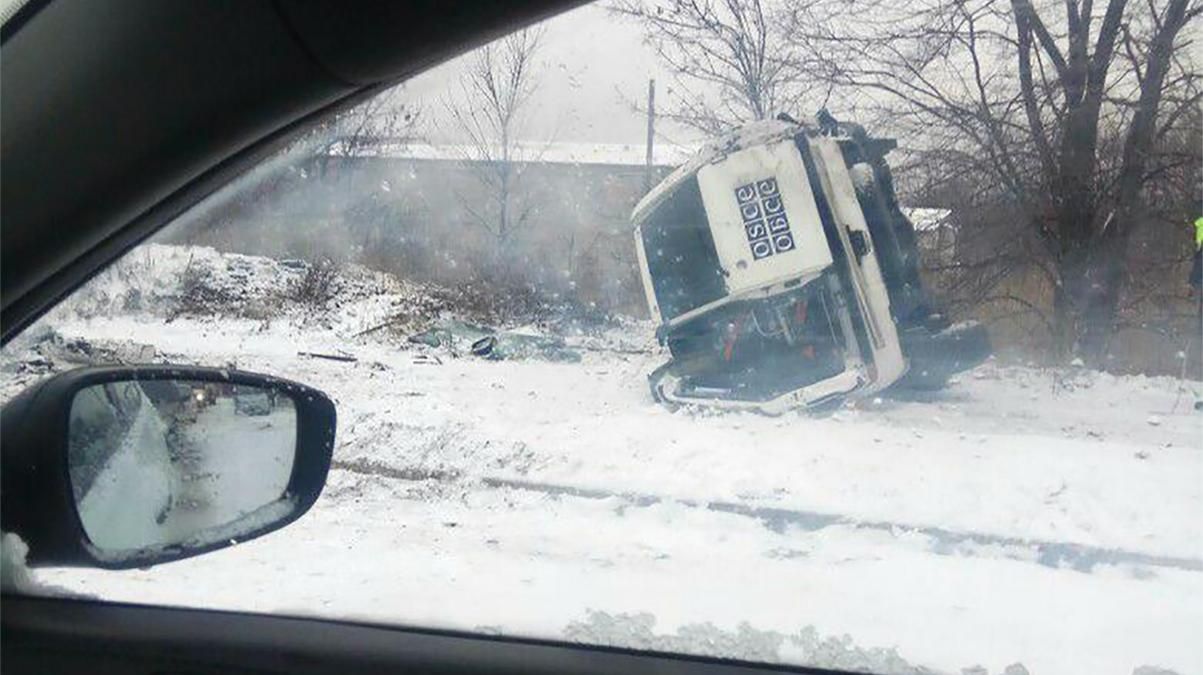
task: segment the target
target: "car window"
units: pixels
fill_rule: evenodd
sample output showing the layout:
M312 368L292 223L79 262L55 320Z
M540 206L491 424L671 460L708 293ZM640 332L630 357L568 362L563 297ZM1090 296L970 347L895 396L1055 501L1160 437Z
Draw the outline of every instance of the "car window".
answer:
M82 286L0 352L5 400L46 375L94 363L181 363L259 371L312 385L334 398L339 420L332 469L320 500L303 518L280 531L209 554L143 570L34 569L43 586L114 601L328 617L872 672L1006 674L1201 673L1203 668L1203 410L1200 249L1203 238L1197 6L1181 0L1145 3L783 0L615 0L578 9L492 42L315 125L283 152L238 177ZM198 387L144 394L100 386L74 403L77 498L90 504L88 534L123 541L104 521L124 493L97 479L107 459L95 442L205 398ZM248 425L290 414L259 391L222 399ZM144 525L161 527L178 496L161 480Z

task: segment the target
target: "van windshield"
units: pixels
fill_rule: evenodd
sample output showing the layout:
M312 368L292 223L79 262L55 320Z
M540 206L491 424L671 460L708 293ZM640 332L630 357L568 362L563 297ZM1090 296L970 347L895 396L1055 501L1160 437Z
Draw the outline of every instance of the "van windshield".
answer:
M640 234L647 259L649 275L662 321L666 322L685 313L726 296L728 291L724 272L720 264L696 177L691 177L665 198L641 225Z

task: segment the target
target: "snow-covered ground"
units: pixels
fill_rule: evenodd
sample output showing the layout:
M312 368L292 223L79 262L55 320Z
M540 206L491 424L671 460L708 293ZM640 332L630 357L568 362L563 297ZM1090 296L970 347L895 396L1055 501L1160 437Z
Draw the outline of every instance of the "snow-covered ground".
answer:
M169 282L132 303L117 273L97 283L108 284L47 320L58 336L34 333L5 351L6 396L78 352L222 365L276 374L317 386L332 396L340 410L335 466L321 500L302 520L274 534L220 552L143 571L38 570L38 579L70 590L120 600L340 617L884 671L957 673L979 664L991 675L1020 662L1031 675L1129 673L1144 665L1203 674L1203 414L1193 411L1200 383L987 364L921 400L884 397L820 417L792 414L777 418L659 408L647 395L645 374L661 361L647 326L628 326L622 335L568 336L569 345L586 345L581 363L480 360L404 343L386 330L355 336L408 307L415 327L428 307L419 288L366 274L343 290L333 309L277 317L189 315L162 311L176 295ZM301 271L246 257L243 288ZM234 256L161 248L153 262L208 259L216 279ZM350 353L353 363L316 359L299 353Z

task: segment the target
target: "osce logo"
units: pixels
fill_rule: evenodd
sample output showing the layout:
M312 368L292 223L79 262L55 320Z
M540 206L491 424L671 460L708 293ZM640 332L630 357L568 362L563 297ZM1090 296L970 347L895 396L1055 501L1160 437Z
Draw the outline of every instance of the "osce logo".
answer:
M747 239L754 259L757 260L795 249L795 244L781 199L776 179L769 177L736 188L735 193Z

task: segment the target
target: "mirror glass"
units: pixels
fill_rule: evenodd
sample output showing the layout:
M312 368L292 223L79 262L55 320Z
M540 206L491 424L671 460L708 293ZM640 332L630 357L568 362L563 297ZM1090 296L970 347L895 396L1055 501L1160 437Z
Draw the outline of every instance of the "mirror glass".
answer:
M289 482L296 450L297 430L296 412L292 399L273 389L211 381L179 380L146 380L103 383L80 389L72 403L69 424L69 469L74 497L85 531L94 546L102 552L113 553L174 544L199 545L248 533L274 519Z

